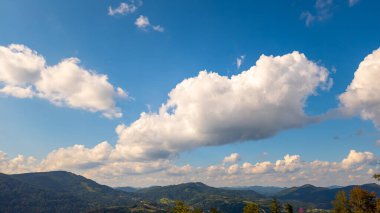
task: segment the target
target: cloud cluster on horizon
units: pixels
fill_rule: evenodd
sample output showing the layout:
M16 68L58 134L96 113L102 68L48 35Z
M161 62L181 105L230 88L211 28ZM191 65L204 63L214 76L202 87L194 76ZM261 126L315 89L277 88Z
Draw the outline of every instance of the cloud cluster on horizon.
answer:
M379 169L377 162L378 158L371 152L359 152L355 150L351 150L346 157L340 161L334 162L316 160L307 162L302 160L300 155L285 155L284 158L272 162L266 161L252 163L245 161L239 164L236 156L241 160L239 153L233 153L229 156L226 156L222 162L217 164L200 167L194 167L190 165L178 166L167 160L160 160L152 162L111 162L106 160L107 156L103 154L110 151L107 143L102 143L90 149L78 145L68 148L71 152L70 156L61 153L59 149L49 154L47 158L39 162L32 157L26 158L21 155L11 159L4 153L0 151L0 164L1 172L8 173L19 173L41 171L62 170L66 170L78 173L97 181L115 186L132 185L136 186L159 185L165 185L174 183L194 181L201 181L211 185L224 186L249 185L253 183L265 185L274 184L285 186L300 185L306 182L318 185L349 184L357 184L369 181L375 170ZM82 164L84 162L88 163L86 165Z
M48 66L43 56L23 45L16 44L12 44L8 46L0 46L0 95L7 96L12 96L18 98L31 98L35 97L47 100L55 105L95 112L102 112L103 116L110 118L118 118L122 116L121 110L116 105L116 98L121 97L127 97L126 92L119 87L115 88L112 84L110 84L106 75L98 74L93 71L85 69L79 65L79 59L75 58L66 58L57 64L52 66Z

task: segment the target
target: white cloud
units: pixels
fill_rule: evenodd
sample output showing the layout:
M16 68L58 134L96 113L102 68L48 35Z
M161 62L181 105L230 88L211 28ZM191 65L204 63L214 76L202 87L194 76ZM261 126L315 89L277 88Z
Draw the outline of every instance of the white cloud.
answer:
M376 160L374 154L370 152L358 152L354 150L351 150L349 154L346 158L342 160L341 164L342 168L347 169L351 168L355 166L360 165L364 163L368 164L373 163L371 164L375 163Z
M61 148L53 151L49 153L45 159L41 162L40 169L43 170L79 170L89 169L101 165L105 163L109 163L109 156L112 150L112 146L106 142L102 142L91 149L87 148L82 145L75 145L71 147L65 148Z
M280 172L293 172L298 170L301 166L301 157L298 155L286 155L283 160L277 160L274 166L274 170Z
M168 101L161 106L158 113L142 113L139 119L128 126L120 125L117 129L119 139L113 156L117 158L140 159L151 159L166 158L177 155L183 151L203 146L212 146L250 140L256 140L272 136L278 132L286 129L299 127L317 120L317 118L308 117L304 112L303 108L308 97L316 94L318 88L325 88L331 85L327 70L308 60L304 55L296 52L282 56L261 56L256 65L250 69L230 78L211 72L201 71L198 76L184 80L180 83L170 92Z
M136 19L135 24L136 26L141 29L146 29L149 25L150 27L150 24L149 19L145 16L141 15Z
M241 161L241 156L237 153L233 153L230 155L225 157L223 161L223 163L233 163L231 164L237 163L240 159Z
M26 88L22 87L15 86L7 85L0 89L0 94L3 94L7 96L11 96L19 98L31 98L35 95L33 91L31 86L25 87Z
M132 185L136 186L159 185L163 185L193 181L199 181L216 186L240 185L273 185L274 182L279 185L285 186L300 185L307 183L320 185L349 184L359 184L371 181L371 174L378 170L380 167L375 163L377 159L372 152L362 152L351 150L347 156L341 161L335 162L323 161L317 160L308 162L302 161L300 155L294 155L286 154L282 160L257 162L253 164L249 162L245 162L241 164L235 163L231 165L220 164L198 167L194 167L188 164L183 166L176 166L173 161L167 160L141 161L116 161L109 156L113 149L107 142L103 142L92 148L87 148L81 145L75 145L71 147L58 149L53 151L42 161L38 161L32 157L27 158L21 155L9 159L5 153L0 152L0 172L5 173L18 173L38 171L63 170L71 171L93 179L102 183L114 186ZM351 174L352 178L348 178Z
M380 85L378 79L380 79L380 48L367 56L360 64L358 68L355 73L355 77L344 93L339 96L339 98L341 105L341 109L345 114L352 115L359 114L361 118L366 120L370 120L374 123L376 127L380 128Z
M245 57L245 55L243 55L239 57L236 59L236 65L238 70L239 70L241 66L244 61Z
M52 66L47 66L43 57L36 52L23 45L17 45L13 44L7 47L0 46L0 94L22 98L26 98L39 97L60 106L66 106L72 108L81 109L93 112L102 112L105 117L112 118L123 116L120 109L116 107L116 98L121 97L125 97L128 95L120 88L114 88L108 81L108 77L91 71L79 66L79 59L75 58L70 58L62 60L59 64Z
M22 155L19 155L14 158L9 158L5 152L0 151L0 172L3 173L23 173L27 172L36 171L36 167L37 161L34 157L30 157L26 158Z
M154 31L163 32L164 32L165 29L161 26L159 25L155 25L155 26L151 24L148 18L148 17L141 15L136 19L135 24L138 28L144 30L148 30L150 28L154 30Z
M112 8L110 5L108 8L108 15L112 16L119 15L124 15L132 13L136 11L141 4L141 2L138 3L140 4L134 4L134 2L129 3L123 2L116 8Z
M16 44L12 44L7 47L3 46L0 46L0 83L12 86L23 86L32 84L39 79L41 70L43 70L45 66L45 59L40 55L36 52L23 45Z
M265 162L259 162L254 165L248 162L246 162L242 165L242 169L245 173L252 174L259 174L266 173L270 171L273 171L273 165L272 163L268 161L263 161Z
M105 75L101 75L87 70L79 66L79 59L74 58L70 58L62 61L58 64L42 71L40 80L36 83L36 87L39 92L39 97L46 99L55 104L61 106L65 106L87 110L93 112L99 111L103 112L103 115L109 118L117 117L121 117L120 109L116 108L114 99L124 93L120 91L115 91L114 87L108 82L108 77Z

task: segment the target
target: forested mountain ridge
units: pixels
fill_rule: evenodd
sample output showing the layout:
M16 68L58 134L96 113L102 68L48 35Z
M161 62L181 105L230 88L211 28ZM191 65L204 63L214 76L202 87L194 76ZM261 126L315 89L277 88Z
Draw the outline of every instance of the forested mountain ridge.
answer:
M302 207L309 208L332 209L331 203L338 191L343 190L348 194L355 186L349 186L338 188L317 187L309 184L298 187L285 188L271 196L265 196L247 187L243 189L229 189L212 187L199 182L165 186L157 186L145 188L122 187L114 188L99 184L82 176L63 171L56 171L52 172L32 173L10 175L0 174L0 212L15 212L19 213L28 212L149 212L170 212L178 199L193 208L201 209L207 211L214 208L222 212L242 212L245 205L250 202L255 202L265 209L269 209L272 198L276 198L283 203L290 203L296 208ZM368 191L380 195L380 185L374 183L359 186Z

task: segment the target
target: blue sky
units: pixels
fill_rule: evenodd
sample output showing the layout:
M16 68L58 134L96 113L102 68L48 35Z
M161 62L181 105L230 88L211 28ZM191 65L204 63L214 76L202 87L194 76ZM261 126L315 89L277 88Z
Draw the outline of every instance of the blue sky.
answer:
M19 98L4 94L0 99L0 149L11 159L20 154L42 160L53 150L80 144L90 148L106 140L113 148L118 142L118 135L114 129L119 125L128 126L139 118L142 112L156 112L168 99L168 93L185 79L196 77L201 70L217 72L221 77L237 75L255 65L261 55L283 56L297 50L318 66L327 68L334 85L327 91L317 88L318 96L309 95L304 108L306 115L317 116L340 106L339 95L345 92L353 79L356 70L365 57L380 47L380 3L376 1L319 0L315 1L288 0L284 1L189 1L150 0L138 1L46 1L33 1L5 0L0 2L0 46L6 47L11 44L20 44L37 52L46 59L46 66L54 66L64 59L74 57L80 59L80 67L108 76L108 82L115 87L120 87L128 93L128 97L115 99L115 104L122 111L123 117L110 119L103 117L101 111L93 112L73 107L57 106L41 98ZM175 156L168 159L171 165L181 166L204 167L217 164L232 153L238 153L242 162L274 162L286 155L301 155L303 161L310 162L316 160L339 162L352 150L359 152L370 152L378 157L380 153L376 141L380 139L379 133L374 124L376 119L363 120L358 113L349 116L277 131L272 135L255 140L229 142L225 145L216 144L196 146L175 152ZM110 15L109 8L117 9L123 3L136 6L132 11ZM149 19L149 24L138 26L135 22L141 16ZM233 182L211 182L215 185L237 185ZM241 67L237 68L236 59L244 55ZM144 182L126 182L126 184L149 185L148 181ZM115 184L110 180L93 177L101 182ZM88 172L80 171L85 175L92 177ZM162 29L154 30L158 24ZM307 181L301 179L297 184ZM369 179L359 179L363 182ZM7 85L0 81L0 85Z

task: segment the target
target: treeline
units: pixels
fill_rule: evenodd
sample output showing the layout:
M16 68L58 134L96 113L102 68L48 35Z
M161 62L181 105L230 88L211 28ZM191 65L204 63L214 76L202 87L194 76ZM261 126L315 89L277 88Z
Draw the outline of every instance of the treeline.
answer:
M354 187L350 192L348 197L345 191L342 190L337 193L335 199L332 203L333 205L333 212L336 213L380 213L380 200L375 193L367 191L359 187Z
M359 187L355 187L350 191L348 197L344 190L338 191L335 198L332 202L333 207L334 208L330 211L334 213L380 213L380 200L374 192L370 192ZM211 208L205 211L199 208L194 208L188 205L181 201L176 201L175 205L172 209L171 213L200 213L205 212L216 213L220 212L215 208ZM271 202L269 209L270 209L270 213L292 213L296 212L292 205L289 203L281 204L277 199L273 199ZM259 213L263 212L261 206L254 202L247 202L244 207L243 213ZM309 212L314 211L312 210L304 211L301 207L298 212ZM326 209L325 212L330 212Z

